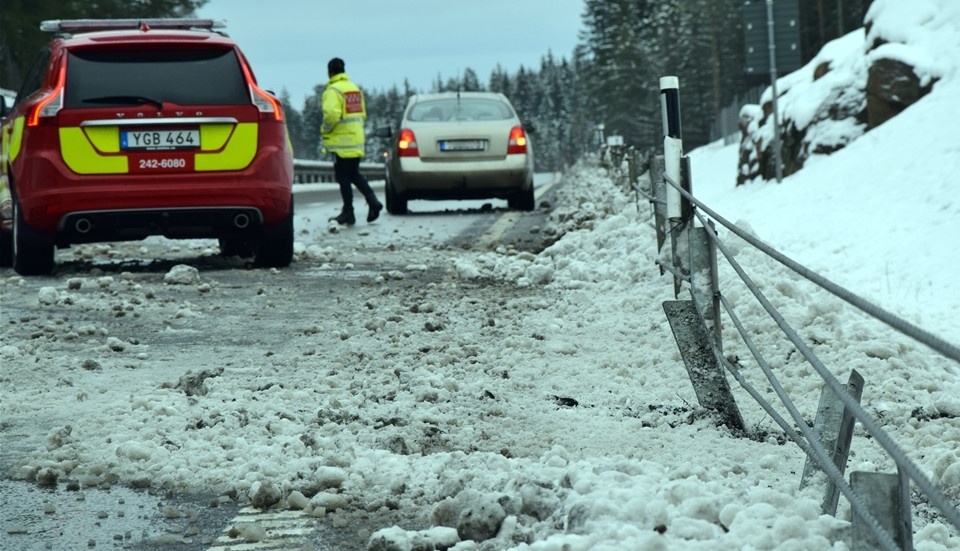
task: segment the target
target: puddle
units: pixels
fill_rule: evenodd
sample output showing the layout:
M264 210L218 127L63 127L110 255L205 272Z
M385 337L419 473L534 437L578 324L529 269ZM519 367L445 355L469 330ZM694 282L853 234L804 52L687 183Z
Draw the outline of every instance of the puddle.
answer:
M236 514L237 507L231 503L215 507L210 506L212 499L197 497L185 500L159 495L152 491L131 489L119 486L86 488L61 482L56 487L42 487L30 482L2 479L0 483L0 551L58 551L120 549L154 550L175 548L179 551L205 550L217 538L225 523Z

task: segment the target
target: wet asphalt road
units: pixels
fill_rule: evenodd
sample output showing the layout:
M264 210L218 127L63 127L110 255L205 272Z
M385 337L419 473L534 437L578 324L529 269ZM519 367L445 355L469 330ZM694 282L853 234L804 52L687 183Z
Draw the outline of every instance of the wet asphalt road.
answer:
M252 523L289 523L291 536L285 544L271 549L360 550L372 529L392 524L391 520L361 511L346 521L334 518L316 519L290 512L285 516L261 516L259 511L244 511L233 497L201 494L173 494L154 488L128 488L109 481L88 487L75 480L46 480L41 483L23 480L10 470L29 449L44 445L42 439L50 427L14 427L0 420L0 551L131 549L141 550L216 551L244 541L236 527ZM447 236L447 245L459 247L480 242L489 247L502 242L521 250L536 252L548 245L552 237L538 232L547 214L523 217L498 209L481 208L479 212L488 213L454 235ZM90 266L79 263L65 268L57 277L63 279L88 271ZM4 313L5 323L15 316L9 309ZM146 269L161 270L166 268L162 262ZM229 270L232 266L228 263L212 267ZM236 276L242 280L243 271L238 269ZM0 274L13 275L12 271L5 269Z
M238 507L233 501L209 496L167 496L152 490L137 490L115 485L103 485L87 488L75 483L59 483L50 487L22 481L0 480L0 508L3 512L3 533L0 537L0 548L4 551L59 551L93 549L128 549L147 550L162 549L195 550L208 549L222 533L223 529L236 515Z

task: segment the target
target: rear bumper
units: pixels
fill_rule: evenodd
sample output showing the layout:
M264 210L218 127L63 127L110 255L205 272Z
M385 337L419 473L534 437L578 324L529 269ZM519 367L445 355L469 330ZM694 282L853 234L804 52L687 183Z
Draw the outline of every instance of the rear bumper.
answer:
M83 176L69 172L57 155L39 154L22 159L14 169L14 183L25 223L35 231L48 236L61 245L86 242L141 239L149 235L188 238L212 238L257 232L286 220L292 209L292 160L285 150L267 148L247 169L241 171L180 174L130 174Z
M161 235L172 239L257 236L264 228L260 210L247 207L218 207L214 208L176 208L73 212L62 217L57 230L57 240L63 244L140 240L152 235Z
M400 158L389 174L394 190L408 198L475 198L506 197L520 190L527 189L532 183L532 168L528 164L525 156L508 156L504 161L490 162L425 162L418 158Z

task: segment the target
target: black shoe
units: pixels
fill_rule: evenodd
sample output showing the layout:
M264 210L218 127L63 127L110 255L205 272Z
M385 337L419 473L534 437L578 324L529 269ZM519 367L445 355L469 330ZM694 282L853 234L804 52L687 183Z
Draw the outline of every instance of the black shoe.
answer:
M341 225L354 225L356 222L354 214L352 211L343 211L336 217L330 218L329 221L334 221Z
M381 210L383 209L383 205L378 202L369 206L367 217L367 222L372 222L378 218Z

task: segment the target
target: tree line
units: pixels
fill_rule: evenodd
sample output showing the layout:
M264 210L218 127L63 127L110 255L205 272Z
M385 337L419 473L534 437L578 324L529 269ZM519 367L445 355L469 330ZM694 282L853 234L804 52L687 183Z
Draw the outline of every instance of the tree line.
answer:
M684 145L688 150L711 141L710 127L722 109L750 88L769 84L767 75L748 75L745 70L743 0L583 0L581 31L574 51L560 57L546 51L538 67L522 67L511 72L498 65L484 82L472 69L465 69L461 78L433 82L431 90L413 90L406 81L385 90L366 90L369 129L397 124L409 96L419 92L457 90L488 90L502 92L512 100L522 119L532 125L538 170L560 170L599 145L601 124L605 135L621 135L626 144L642 148L656 147L662 138L659 90L660 76L679 76ZM12 88L46 38L37 27L45 19L132 17L172 17L189 15L208 0L5 0L0 17L0 87ZM773 0L777 2L798 2L802 61L811 60L825 43L860 27L872 0ZM307 97L302 106L291 106L288 93L281 93L296 157L307 159L319 158L320 94L324 83L319 82L316 95ZM368 159L378 156L388 145L369 132Z
M189 17L198 8L206 4L208 0L3 0L0 4L0 87L16 90L39 49L49 40L50 34L39 29L40 22L46 20L71 19L153 18L166 17Z
M384 90L366 90L369 129L398 124L408 97L421 91L486 90L502 92L509 97L524 121L532 124L537 170L562 170L588 151L596 150L604 136L621 135L627 145L643 148L657 147L662 140L659 80L662 76L679 76L684 145L688 150L710 142L712 125L722 109L751 88L769 84L769 76L747 74L745 64L743 0L584 0L582 28L576 49L566 58L547 51L538 67L522 67L511 73L498 65L484 83L471 68L465 70L462 78L434 82L430 90L413 90L407 82ZM862 26L864 17L872 0L797 0L802 62L811 60L827 42ZM300 109L293 107L286 96L281 98L287 110L294 148L298 158L319 158L320 97L308 97ZM368 158L374 158L388 146L373 136L368 141Z

